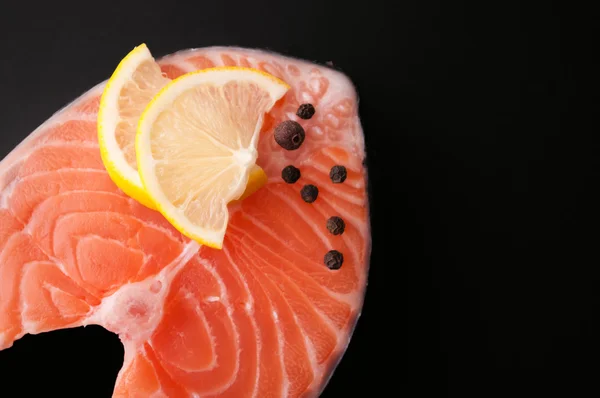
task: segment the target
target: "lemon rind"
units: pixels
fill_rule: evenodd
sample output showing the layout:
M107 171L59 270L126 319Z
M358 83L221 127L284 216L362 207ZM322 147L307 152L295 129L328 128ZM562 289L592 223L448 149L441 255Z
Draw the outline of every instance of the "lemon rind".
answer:
M155 61L145 44L141 44L129 52L121 61L106 84L100 100L97 122L98 138L102 160L111 179L124 193L149 208L156 209L152 200L145 191L138 172L130 166L118 145L114 134L118 123L117 101L122 87L131 77L139 65L146 61Z

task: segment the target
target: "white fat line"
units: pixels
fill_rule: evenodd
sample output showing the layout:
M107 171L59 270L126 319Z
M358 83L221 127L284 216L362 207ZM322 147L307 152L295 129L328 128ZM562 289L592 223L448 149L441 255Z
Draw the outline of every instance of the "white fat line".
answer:
M162 388L162 385L161 385L158 390L157 390L150 395L150 398L161 398L168 397Z
M213 356L211 363L207 368L203 369L204 372L212 370L218 366L217 362L216 344L212 328L208 322L205 315L200 306L199 302L192 292L187 289L183 289L182 293L183 293L185 298L190 301L194 304L194 310L197 315L206 329L210 338L211 344L211 349Z
M317 307L309 296L305 294L301 286L292 279L287 276L284 272L276 268L265 262L264 262L267 266L272 267L275 273L281 274L281 277L286 279L289 283L297 287L301 294L312 307L315 312L326 325L335 336L336 338L336 344L344 336L330 318ZM352 301L348 302L344 299L345 300L336 300L332 294L329 294L332 299L340 302L349 304L352 312L355 306ZM338 293L337 297L342 298L350 297L348 295L339 295ZM281 292L282 296L286 297L283 292ZM275 281L271 281L276 285L278 285ZM272 280L267 275L266 277ZM318 286L322 288L321 284ZM253 267L255 265L252 263Z
M137 221L142 225L149 228L162 232L170 238L175 242L185 246L186 244L178 241L176 236L174 236L170 231L153 224L148 223L141 219L130 215L127 213L120 213L115 211L105 210L95 210L93 211L71 211L65 214L62 214L56 217L54 224L56 224L60 221L62 221L66 218L83 214L105 214L116 215L129 218L129 219ZM108 238L90 233L91 234L77 236L81 238L89 236L96 236L104 240L109 240L114 241L118 243L125 248L132 249L128 246L125 246L125 244L117 240Z
M201 246L201 245L194 241L189 241L184 247L182 251L178 257L169 264L162 269L157 276L158 278L163 279L162 282L166 283L169 287L174 278L197 253Z
M255 226L262 230L268 235L270 236L284 247L287 246L286 242L279 236L269 228L257 219L249 214L243 212L242 216ZM297 240L302 241L302 237L297 234L295 230L291 230Z
M53 225L54 227L51 233L52 234L51 241L52 245L51 249L54 249L54 244L56 232L56 225L61 222L70 218L78 216L82 214L101 214L116 215L123 216L123 214L121 213L109 211L90 211L86 212L69 212L65 214L61 214L55 218ZM82 239L90 236L99 238L110 241L117 242L123 247L125 247L122 243L116 240L98 235L91 233L86 234L82 234L74 235L72 234L68 237ZM30 226L28 222L24 230L25 233L25 229L30 230ZM40 248L40 250L45 251L41 248L36 242L36 247Z
M243 216L254 225L265 232L274 239L279 242L284 246L285 244L280 237L275 234L271 229L266 226L260 221L244 211ZM331 247L332 243L319 231L316 231L315 227L309 224L312 230L320 237L323 244L327 247ZM294 210L300 215L300 219L304 221L301 214L295 208ZM302 255L304 254L293 251L296 253ZM296 237L301 240L297 235ZM308 258L307 261L311 261Z
M235 368L230 378L229 383L207 393L209 395L218 394L230 388L235 381L236 376L239 372L241 351L240 342L239 331L233 317L233 308L229 301L226 287L222 279L218 273L208 261L198 255L198 262L215 278L220 289L221 301L225 307L233 329L236 346L237 347ZM217 367L218 365L218 353L216 353L217 359Z
M338 187L329 181L328 172L327 170L327 180L325 184L321 184L317 181L313 181L317 187L321 190L325 191L332 194L337 197L341 198L347 202L359 206L364 206L367 195L363 189L363 198L358 197L349 193L345 192L341 189L335 189Z
M57 301L57 294L61 293L67 295L83 302L91 307L86 301L81 299L66 291L62 290L57 287L46 282L44 282L42 287L50 293L50 297L54 306L58 311L60 316L64 318L65 317L72 317L80 315L76 313L67 313L62 310L59 305ZM83 318L83 314L81 317Z
M298 319L296 314L290 306L290 310L294 319L296 326L299 330L303 338L307 354L313 373L313 382L310 384L312 385L318 377L317 376L321 371L322 366L317 363L316 355L314 346L303 327L301 325Z
M52 139L46 140L42 137L38 142L27 147L21 147L19 157L12 163L6 162L6 169L1 166L7 160L3 160L0 164L0 175L5 170L9 169L15 165L19 160L23 165L29 158L29 157L37 151L49 147L70 147L81 148L98 149L99 147L98 143L94 141L78 140L67 141L63 140L54 140ZM49 133L50 129L56 125L64 124L64 122L57 120L51 123L42 133ZM7 157L13 153L11 152ZM13 151L16 151L16 147Z
M254 304L254 300L247 283L240 270L236 263L233 260L230 255L229 250L225 247L223 251L229 261L235 270L239 275L239 279L240 279L249 298L248 302L246 303L251 308L246 308L253 313Z
M100 299L96 295L89 291L89 290L79 283L68 273L64 264L60 259L56 257L51 253L45 252L47 251L36 242L34 242L35 246L39 250L48 257L48 261L45 263L50 263L58 268L64 276L73 282L76 286L84 291L91 296ZM77 266L77 271L79 274L79 269ZM89 307L92 307L91 303ZM44 262L43 260L39 262Z
M330 147L325 147L324 149L323 147L322 153L328 157L329 159L333 160L333 162L337 164L341 164L345 163L338 157L334 154ZM362 158L358 161L362 162ZM350 151L347 151L348 154L350 154ZM353 170L356 171L358 170Z
M70 191L62 192L56 195L47 197L34 208L31 215L29 220L22 231L30 233L31 229L31 224L37 221L36 219L40 217L44 217L43 213L39 215L37 214L41 211L40 209L50 200L60 197L66 197L72 194L77 193L93 194L110 195L126 200L126 198L118 194L111 192L100 191L82 190L72 190ZM58 215L53 224L56 224L59 218L70 214L74 214L93 212L89 211L82 210L78 211L70 211L67 213L62 213ZM106 210L107 213L122 214L114 211ZM104 212L101 210L95 210L94 212Z
M315 350L314 346L305 332L303 328L299 328L304 338L308 356L310 361L313 372L313 377L312 381L309 385L304 391L304 393L313 389L315 385L319 383L323 373L326 369L325 364L321 365L318 364L316 358Z
M94 149L98 149L99 147L98 143L94 141L80 141L74 140L70 141L60 140L50 140L45 142L41 145L35 146L37 147L32 148L32 152L30 155L34 152L41 149L50 148L79 148Z
M285 343L279 320L279 316L272 301L267 289L263 285L259 278L255 277L254 270L250 269L249 272L251 273L254 280L260 287L268 302L272 311L277 338L278 350L278 356L280 360L280 366L282 374L283 383L282 384L282 393L281 397L287 397L288 395L290 383L289 378L286 371L283 350ZM250 266L250 268L257 268L251 260L245 255L246 261ZM260 273L260 270L256 269L256 272Z
M320 365L317 363L315 349L313 344L304 328L301 324L293 308L289 306L295 323L303 337L307 353L314 375L314 377L311 386L316 385L321 378L323 373L326 368L326 363ZM344 342L344 334L339 330L333 324L319 309L312 305L317 315L324 321L327 326L336 337L336 342L334 351L340 346L340 342ZM287 301L286 296L280 291L281 296ZM275 287L278 284L268 278ZM290 281L292 283L297 286L296 282ZM261 272L258 268L255 272ZM304 295L310 303L311 301ZM280 336L279 329L278 331L278 336ZM285 368L282 364L282 369L286 369ZM252 264L253 267L256 267Z
M77 112L73 111L68 113L68 117L67 121L73 120L78 121L98 122L97 121L97 113L87 113Z
M0 194L0 202L3 206L0 208L8 208L8 202L14 192L15 187L22 182L35 178L53 175L58 175L62 178L62 174L78 171L102 175L106 175L106 171L101 169L81 168L63 168L54 170L37 172L23 177L16 177ZM32 213L39 206L52 196L45 199L32 209ZM93 191L96 192L110 192L108 191ZM68 192L74 192L77 190L67 191ZM4 194L8 189L8 194ZM23 223L25 221L18 219Z
M0 164L0 175L5 170L10 168L19 161L23 162L35 151L41 148L60 145L64 146L88 148L98 148L98 144L92 141L77 141L51 140L44 142L43 140L37 145L33 145L29 147L21 146L24 142L30 140L31 134L9 154ZM19 177L16 177L0 193L0 207L5 208L7 207L7 195L11 194L17 181L19 181ZM53 126L64 123L58 118L55 120L49 120L48 126L44 127L44 131ZM16 160L11 163L8 158L13 152L17 152L17 147L19 150L19 157L14 159Z
M170 379L182 389L186 391L189 395L191 397L199 397L201 396L197 394L189 391L187 387L184 386L178 382L172 379L171 374L165 370L165 371ZM166 395L162 389L162 385L161 384L161 389L153 394L152 397L159 393L158 398L162 398L166 397ZM149 340L143 345L147 344L153 351L157 357L156 353L157 351L153 345L151 340ZM158 358L159 366L164 369L161 362L162 362L160 358ZM144 347L144 351L147 353L146 349ZM156 369L153 363L153 367L156 371ZM162 390L163 394L159 394Z
M339 297L341 302L348 304L352 307L352 302L347 300L346 297L352 297L347 295L337 293L332 291L327 287L320 284L316 281L308 274L300 268L296 267L298 271L303 273L317 284L324 292L333 297ZM228 227L237 232L243 234L246 238L251 240L255 243L271 253L277 257L282 257L275 252L268 246L261 242L257 240L252 236L249 235L242 229L233 225L229 225ZM305 258L307 263L308 262L314 263L311 259ZM275 267L273 267L281 272L284 272ZM295 284L294 280L291 282Z
M27 320L25 315L29 307L24 295L22 293L24 289L25 278L23 278L29 268L36 264L40 261L31 261L33 262L28 262L22 265L19 275L20 280L18 290L20 309L21 310L19 315L23 333L25 334L30 333L34 333L37 327L38 322Z
M325 197L321 198L321 200L327 203L331 208L336 210L336 211L344 220L346 224L350 223L351 225L355 227L360 234L366 240L368 236L368 228L367 224L369 220L368 215L365 220L360 220L355 216L351 214L346 210L341 208L337 208Z
M181 243L177 240L177 236L174 236L171 231L163 227L149 222L129 214L130 213L122 213L110 210L83 210L81 211L70 211L66 213L63 213L57 216L54 221L54 225L65 218L83 214L106 214L122 216L137 221L143 226L159 231L171 238L176 242ZM34 217L43 203L58 195L46 199L35 208L29 221L24 227L23 232L29 233L30 232ZM101 191L70 191L60 194L61 195L67 195L75 192L79 193L84 192L93 192L97 193ZM103 193L110 194L110 192L101 192ZM36 217L44 217L40 215ZM113 194L121 197L123 197L116 194ZM55 233L53 229L53 234Z
M22 265L20 273L19 291L18 291L20 307L21 307L20 318L23 334L34 334L39 333L39 321L26 317L26 313L29 307L29 305L23 293L24 291L24 285L27 281L24 276L32 266L43 264L58 267L54 262L45 260L34 260L26 263ZM50 297L55 308L61 317L70 316L75 316L75 314L71 315L64 315L58 306L55 300L55 292L62 292L80 300L91 307L91 306L86 300L82 300L77 297L46 282L43 280L40 289L44 289L50 293ZM72 327L80 326L84 316L80 319L75 321L61 326L62 329ZM87 290L81 287L73 281L75 284L87 293L91 295ZM65 277L71 280L67 275L63 273Z
M175 59L172 61L167 63L175 66L178 67L187 73L192 72L199 70L200 69L191 63L186 59Z
M8 204L10 197L11 197L14 190L20 180L19 177L15 177L0 193L0 208L3 209L8 209L9 203Z
M305 296L312 305L317 315L320 316L323 321L336 337L336 347L333 352L335 352L349 338L343 333L343 329L338 329L334 323L319 309L315 306L309 298ZM354 325L356 324L357 317L360 313L358 310L362 302L360 299L359 292L353 292L355 293L345 295L329 293L333 298L338 298L340 302L345 302L349 304L351 311L351 318L353 319ZM282 348L283 340L277 319L278 315L276 311L272 311L276 322L278 335L278 342ZM318 368L322 371L326 368L326 362ZM275 287L277 284L269 278L268 278ZM250 260L246 259L252 266L256 268ZM270 304L273 309L274 307L269 297ZM289 281L295 285L298 286L294 281ZM300 329L304 332L304 329L298 325ZM257 281L262 287L262 283L257 280ZM261 272L258 268L255 272ZM282 363L282 369L284 369L284 365ZM290 308L293 314L295 312ZM281 293L284 298L285 296Z
M62 196L68 196L74 193L82 193L97 194L113 196L128 202L129 205L136 202L134 199L124 196L120 194L108 191L77 190L72 190L63 192L45 199L33 210L29 221L23 230L24 231L29 230L33 219L36 217L40 207L50 199ZM111 210L95 210L91 211L87 210L81 211L70 211L67 213L60 214L59 217L63 217L70 214L99 213L106 213L122 215L138 222L142 225L162 232L177 241L177 237L172 235L172 231L167 229L162 226L137 217L129 213L122 213Z
M351 311L357 311L360 307L360 300L362 296L362 290L357 290L350 293L339 293L330 291L326 291L329 296L342 303L349 305Z
M173 63L172 61L171 63L180 68L186 72L192 72L198 70L198 67L188 62L187 59L175 59Z
M298 164L303 165L311 165L315 163L313 156L317 155L322 152L322 149L326 149L332 147L336 148L341 149L350 154L355 154L353 143L354 144L353 138L343 134L342 133L343 137L339 140L334 140L327 138L321 142L317 142L319 146L315 148L311 151L298 162ZM359 161L362 162L362 159Z
M313 223L307 221L303 216L303 212L296 203L292 201L288 201L281 193L274 190L271 192L285 203L287 203L290 208L298 215L298 219L306 223L321 240L323 244L327 247L332 247L333 243L329 238L323 231L323 229Z
M38 244L34 245L44 254L48 257L50 261L45 262L52 262L60 269L62 273L68 276L68 274L66 273L64 265L57 259L53 257L44 251ZM18 231L10 236L6 241L4 245L0 251L0 258L2 258L6 249L9 245L12 240L18 238L18 235L23 233L22 231ZM21 265L21 275L23 272L22 268L25 265ZM42 260L34 260L37 261L44 261Z
M231 314L231 311L227 289L222 279L211 264L206 260L199 255L198 256L198 261L216 280L219 287L220 295L220 301L224 303L228 309L228 313Z
M145 258L146 256L142 250L134 248L128 246L123 242L119 240L98 235L94 233L90 233L83 235L70 235L69 238L77 238L79 243L83 240L90 239L100 239L105 242L109 242L117 245L126 250L139 253Z
M239 278L242 282L249 298L248 302L246 304L246 311L256 335L256 343L257 347L256 354L256 360L257 368L252 396L252 397L256 397L258 392L258 385L260 374L260 356L262 349L262 337L259 328L258 328L254 314L254 299L251 293L246 280L245 279L237 264L233 260L228 250L225 246L223 249L225 255L235 271L239 274Z
M54 140L47 137L43 137L53 131L56 128L66 124L70 122L78 122L76 121L95 123L97 122L97 114L86 114L73 111L67 111L66 113L58 115L55 119L50 119L44 124L42 129L37 133L39 137L38 145L31 146L31 148L36 148L40 145L43 145Z
M51 262L66 276L70 279L80 288L85 291L92 296L97 297L94 295L78 283L73 280L73 279L68 273L64 264L61 260L54 256L50 253L47 253L39 244L35 243L36 247L37 248L44 254L47 256L50 261Z
M87 172L96 174L107 175L106 170L101 169L85 168L70 168L61 168L54 170L42 171L36 172L22 177L18 177L14 180L18 180L19 182L26 181L30 179L39 177L52 175L56 174L60 174L74 172Z
M285 246L285 242L278 236L268 227L256 218L247 213L243 213L243 216L255 226L262 230L269 235L274 239L280 243ZM321 238L321 242L327 247L332 247L333 245L329 239L323 234L316 230L316 228L307 222L307 223L316 234ZM307 262L313 262L308 258L303 255L305 254L289 249L306 259ZM301 241L302 237L295 236ZM301 214L299 214L300 218L304 221ZM297 211L297 209L293 209ZM240 229L236 227L238 230ZM272 250L269 251L273 252Z

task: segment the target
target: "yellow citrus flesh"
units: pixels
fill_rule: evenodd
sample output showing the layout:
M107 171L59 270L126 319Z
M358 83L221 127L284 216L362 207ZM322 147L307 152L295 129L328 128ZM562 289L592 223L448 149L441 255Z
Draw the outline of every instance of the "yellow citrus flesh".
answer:
M158 65L153 58L146 45L142 44L131 51L119 64L106 85L101 98L98 116L98 136L102 159L109 175L118 187L129 196L150 208L155 208L151 200L146 193L141 182L137 169L135 149L135 134L140 115L155 94L171 80L164 77Z
M242 199L255 191L267 181L264 172L256 166L258 136L263 123L264 116L287 91L289 87L286 83L266 73L254 69L235 67L219 67L185 74L166 85L152 100L145 109L139 121L136 139L136 157L142 184L158 210L184 235L210 247L221 248L229 217L227 203Z

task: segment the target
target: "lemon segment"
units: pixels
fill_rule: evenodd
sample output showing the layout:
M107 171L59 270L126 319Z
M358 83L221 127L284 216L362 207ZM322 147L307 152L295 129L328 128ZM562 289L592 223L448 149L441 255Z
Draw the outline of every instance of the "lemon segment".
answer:
M143 187L158 210L184 235L203 244L217 249L221 249L229 217L227 205L231 202L247 197L266 182L266 175L256 164L258 139L265 115L290 88L287 84L271 75L255 69L238 67L218 67L185 74L167 84L150 102L142 113L137 129L135 149L139 173Z
M157 92L170 81L163 74L145 44L141 44L133 49L119 64L108 81L101 97L97 121L98 137L102 160L111 179L123 192L149 208L155 209L153 202L144 190L137 168L135 150L135 136L138 120L143 110Z

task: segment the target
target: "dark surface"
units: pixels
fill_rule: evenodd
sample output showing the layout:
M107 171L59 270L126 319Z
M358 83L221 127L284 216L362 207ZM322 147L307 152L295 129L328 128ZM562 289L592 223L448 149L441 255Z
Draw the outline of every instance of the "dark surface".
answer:
M108 77L121 57L137 44L146 42L156 57L187 47L229 44L269 49L322 63L330 60L353 79L361 97L360 110L365 131L372 193L373 255L366 304L349 348L324 393L323 397L374 396L582 396L597 396L600 347L597 286L599 205L598 106L597 86L590 72L600 70L592 60L595 23L586 9L570 10L551 2L519 2L516 6L505 2L407 1L399 1L395 12L382 1L369 1L360 7L344 2L303 1L299 2L196 2L192 10L172 1L138 10L131 2L38 6L14 2L0 11L0 106L2 117L2 155L7 153L51 114L89 88ZM18 387L25 397L34 391L63 396L109 396L124 353L116 336L96 327L26 337L0 355L1 394ZM16 380L24 372L31 384Z

